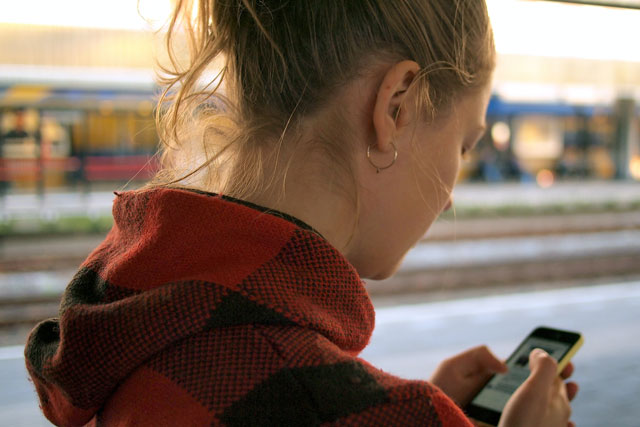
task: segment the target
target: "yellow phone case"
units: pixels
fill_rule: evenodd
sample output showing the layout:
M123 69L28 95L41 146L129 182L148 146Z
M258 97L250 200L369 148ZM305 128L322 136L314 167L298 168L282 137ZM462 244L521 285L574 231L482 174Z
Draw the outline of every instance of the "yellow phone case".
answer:
M581 334L579 340L574 344L563 358L562 360L558 362L558 375L561 373L571 360L577 351L580 349L584 342L583 336Z

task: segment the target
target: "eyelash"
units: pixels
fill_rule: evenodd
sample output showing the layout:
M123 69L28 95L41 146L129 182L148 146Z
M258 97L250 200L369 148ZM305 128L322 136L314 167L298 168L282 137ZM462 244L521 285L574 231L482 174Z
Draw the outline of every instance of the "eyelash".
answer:
M479 141L480 138L478 138L478 141L474 141L474 143L471 147L473 148L469 148L465 145L464 144L461 150L461 155L464 160L466 160L467 159L469 154L475 146Z

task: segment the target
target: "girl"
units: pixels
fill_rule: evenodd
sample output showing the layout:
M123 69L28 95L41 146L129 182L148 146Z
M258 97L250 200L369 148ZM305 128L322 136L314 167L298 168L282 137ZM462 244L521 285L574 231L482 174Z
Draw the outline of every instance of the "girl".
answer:
M486 7L483 0L201 0L196 4L178 0L167 36L172 65L164 70L165 91L158 110L160 135L163 142L162 170L145 189L115 194L114 225L105 241L86 259L64 294L59 318L43 322L34 329L24 352L46 417L58 425L434 425L471 426L461 409L489 375L506 369L485 347L477 347L442 363L429 382L400 379L376 369L356 356L368 343L374 324L374 312L361 278L383 279L394 273L406 252L421 238L439 214L451 206L450 197L463 153L471 150L484 131L495 53ZM576 385L557 377L555 362L542 351L530 354L531 375L507 404L500 425L567 426ZM171 49L185 33L190 53L186 59Z

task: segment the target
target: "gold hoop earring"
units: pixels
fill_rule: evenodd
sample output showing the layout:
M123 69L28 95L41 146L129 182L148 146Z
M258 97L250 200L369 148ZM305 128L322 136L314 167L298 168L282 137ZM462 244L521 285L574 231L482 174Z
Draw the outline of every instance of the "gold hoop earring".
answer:
M390 143L394 149L394 153L392 161L389 164L385 166L379 166L375 164L371 158L371 148L373 144L370 144L367 149L367 158L370 164L376 169L376 173L380 173L380 171L389 168L396 162L398 155L398 153L396 145L391 141Z

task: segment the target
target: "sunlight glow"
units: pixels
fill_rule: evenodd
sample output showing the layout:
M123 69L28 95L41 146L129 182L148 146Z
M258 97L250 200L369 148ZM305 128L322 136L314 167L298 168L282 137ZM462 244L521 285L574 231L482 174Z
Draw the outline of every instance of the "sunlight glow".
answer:
M631 175L635 180L640 180L640 155L636 155L638 156L633 156L630 162L629 167Z
M554 184L555 178L553 172L547 169L542 169L544 170L539 171L536 176L536 181L538 185L542 188L549 188Z
M486 0L494 29L497 50L501 54L609 60L640 62L640 50L635 47L636 41L640 39L640 10L601 7L540 1L504 0Z
M640 49L634 48L635 41L640 40L640 10L600 7L527 0L486 0L493 24L498 52L503 54L627 61L640 62ZM139 30L157 29L164 23L172 8L172 0L112 0L107 2L94 0L20 0L6 3L0 15L0 23L92 28L101 28Z
M14 1L3 6L0 16L0 23L33 25L67 27L95 28L131 30L146 30L160 27L171 11L171 0L112 0L108 1L84 0L60 0L56 1L44 0L23 0Z

